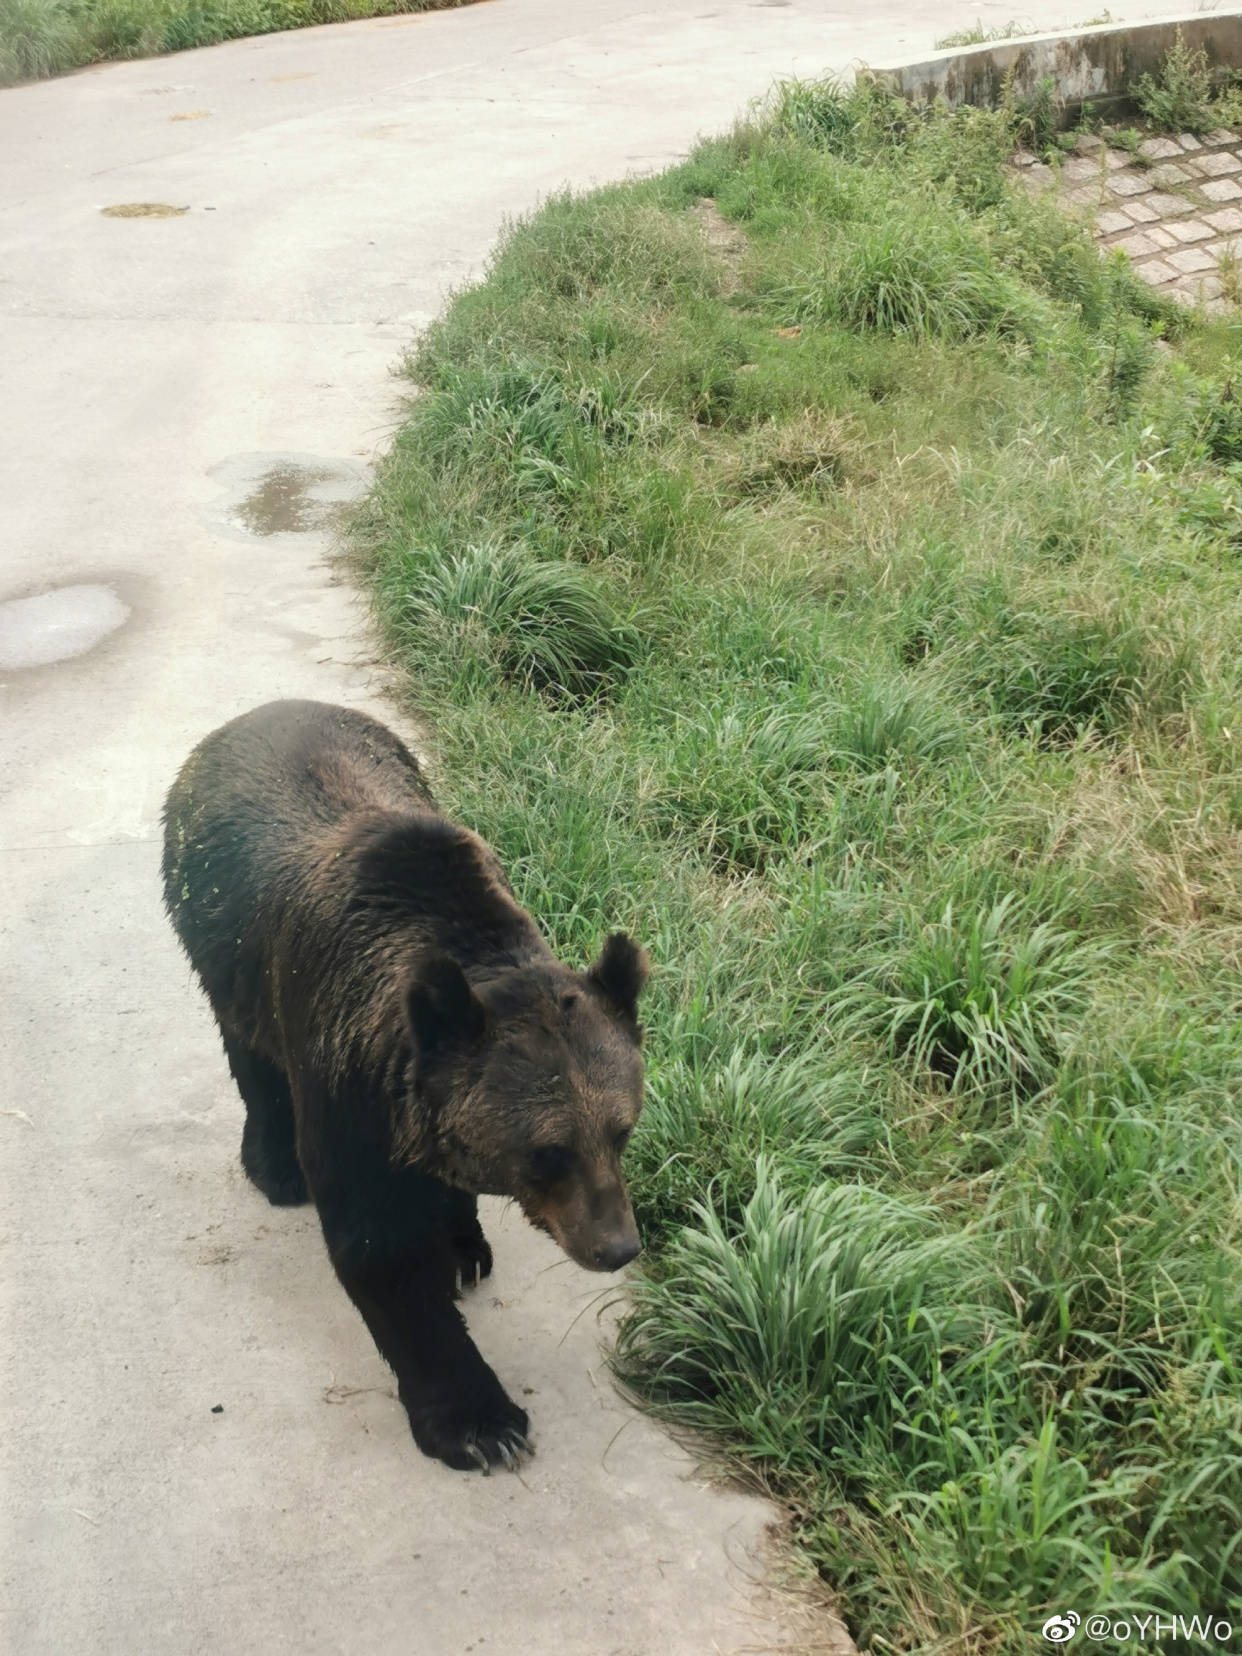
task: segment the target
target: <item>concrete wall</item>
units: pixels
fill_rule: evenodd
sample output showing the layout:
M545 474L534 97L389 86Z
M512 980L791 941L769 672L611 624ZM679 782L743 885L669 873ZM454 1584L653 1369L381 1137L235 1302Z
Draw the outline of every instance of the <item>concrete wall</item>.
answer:
M1156 73L1175 40L1179 26L1188 46L1204 49L1211 63L1221 68L1242 68L1242 11L1223 14L1195 14L1124 26L1109 24L1068 34L1049 35L1009 40L939 53L919 63L878 70L908 96L929 102L942 96L952 104L990 106L999 101L1006 75L1011 71L1017 95L1028 97L1045 77L1054 79L1069 122L1076 119L1083 103L1088 101L1099 114L1117 115L1132 107L1129 88L1145 72Z

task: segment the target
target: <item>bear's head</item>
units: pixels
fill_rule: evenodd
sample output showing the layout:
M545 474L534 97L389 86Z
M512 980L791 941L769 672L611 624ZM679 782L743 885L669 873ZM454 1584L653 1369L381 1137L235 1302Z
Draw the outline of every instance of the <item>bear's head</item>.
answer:
M637 1002L649 968L643 951L627 937L614 933L589 971L579 974L550 960L519 966L471 984L458 964L445 954L423 960L406 993L406 1012L414 1051L411 1120L420 1124L418 1161L447 1182L476 1193L508 1195L517 1201L532 1224L550 1234L574 1261L590 1270L617 1270L638 1254L640 1242L619 1159L642 1108L643 1072Z

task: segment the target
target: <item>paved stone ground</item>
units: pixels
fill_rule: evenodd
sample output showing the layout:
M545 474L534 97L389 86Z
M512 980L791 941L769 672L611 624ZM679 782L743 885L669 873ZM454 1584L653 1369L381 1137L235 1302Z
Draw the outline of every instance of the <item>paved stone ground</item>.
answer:
M1094 232L1103 249L1119 248L1129 256L1141 276L1161 292L1216 313L1231 308L1242 296L1242 133L1223 128L1200 137L1189 134L1143 138L1135 155L1092 135L1079 135L1073 153L1053 167L1022 151L1016 158L1031 189L1057 189L1064 201L1092 215Z

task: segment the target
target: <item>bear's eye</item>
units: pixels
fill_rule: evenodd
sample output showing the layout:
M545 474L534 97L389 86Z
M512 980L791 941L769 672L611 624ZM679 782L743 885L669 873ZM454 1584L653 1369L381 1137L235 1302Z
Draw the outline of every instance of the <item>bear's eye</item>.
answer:
M543 1183L555 1183L568 1177L572 1170L574 1159L573 1151L564 1146L544 1146L536 1149L532 1154L531 1163L532 1172L536 1181Z
M623 1128L617 1132L614 1138L614 1143L618 1153L622 1152L629 1142L632 1135L632 1129L628 1128Z

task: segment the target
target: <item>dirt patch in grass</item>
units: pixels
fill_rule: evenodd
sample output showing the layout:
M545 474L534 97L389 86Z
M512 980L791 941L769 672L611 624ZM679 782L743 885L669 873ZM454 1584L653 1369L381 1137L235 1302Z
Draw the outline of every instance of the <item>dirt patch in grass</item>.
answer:
M722 288L727 293L737 292L741 285L741 271L748 244L746 236L733 224L723 217L713 199L704 196L688 209L700 226L708 244L722 259L728 274Z

